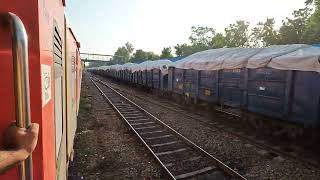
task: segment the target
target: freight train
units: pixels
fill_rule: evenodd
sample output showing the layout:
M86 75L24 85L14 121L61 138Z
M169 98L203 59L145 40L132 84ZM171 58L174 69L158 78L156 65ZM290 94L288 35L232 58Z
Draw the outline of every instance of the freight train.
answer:
M80 93L82 70L82 65L79 53L80 44L76 38L72 30L68 25L64 12L65 6L65 0L30 0L26 1L16 0L0 0L0 35L1 39L0 46L0 74L1 78L0 85L1 108L0 109L0 132L2 134L12 121L17 121L17 125L28 125L31 121L40 125L39 137L37 146L31 157L25 162L21 163L20 168L15 168L0 176L0 179L52 180L59 179L67 179L67 172L68 164L73 156L73 150L74 138L77 125L76 120L79 108ZM2 135L0 141L4 141Z
M294 44L292 45L278 45L265 48L229 48L213 49L193 54L175 62L171 62L167 60L148 61L138 64L130 64L106 66L91 69L92 72L103 76L110 77L135 84L139 84L144 87L162 92L176 98L170 98L176 100L178 96L186 102L192 102L192 104L204 105L216 110L240 117L255 128L262 129L271 134L281 134L290 137L303 137L307 134L315 137L320 126L320 47L313 46L302 44Z

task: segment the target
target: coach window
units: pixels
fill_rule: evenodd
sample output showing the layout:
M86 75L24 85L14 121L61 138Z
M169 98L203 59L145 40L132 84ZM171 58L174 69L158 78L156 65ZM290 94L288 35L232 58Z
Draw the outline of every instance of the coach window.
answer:
M56 143L56 157L58 158L59 151L62 138L63 130L63 68L62 63L63 65L62 39L59 32L57 27L55 27L54 30L54 45L53 50L54 64L55 84L54 93L55 101L55 130L56 135L55 139Z

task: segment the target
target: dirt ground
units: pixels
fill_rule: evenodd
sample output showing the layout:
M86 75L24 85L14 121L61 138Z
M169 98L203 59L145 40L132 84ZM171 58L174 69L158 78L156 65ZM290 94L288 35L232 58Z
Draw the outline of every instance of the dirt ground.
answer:
M78 119L78 126L75 139L75 144L74 149L75 153L74 157L74 161L70 163L68 179L72 180L85 179L167 179L166 175L160 166L125 123L116 113L111 107L103 98L88 78L84 75L81 96L80 109Z

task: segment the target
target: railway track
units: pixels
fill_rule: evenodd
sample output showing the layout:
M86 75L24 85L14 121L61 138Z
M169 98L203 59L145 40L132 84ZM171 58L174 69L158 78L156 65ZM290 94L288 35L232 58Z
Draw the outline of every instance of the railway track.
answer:
M264 141L255 140L252 136L248 136L244 133L241 131L236 131L232 128L229 128L219 124L220 123L214 122L210 122L210 125L215 128L219 130L225 131L233 135L241 138L245 140L259 148L267 150L273 155L271 156L280 156L285 157L294 161L297 162L301 163L307 167L318 168L320 168L320 165L318 161L316 161L312 158L304 158L299 156L299 154L303 154L303 152L298 153L294 151L292 152L288 152L283 150L281 150L286 148L287 147L277 146L272 146L268 144ZM141 99L141 100L149 102L161 107L180 114L188 118L190 118L198 121L201 122L205 121L202 116L198 115L193 115L187 114L185 110L181 110L182 107L181 107L177 104L172 104L172 103L169 105L175 106L179 106L180 108L173 108L169 106L170 107L167 106L168 102L164 102L166 105L161 104L162 102L159 103L150 100L136 95L132 95L127 92L122 91L122 93L124 93L129 97Z
M195 144L144 109L130 100L107 84L93 77L89 77L95 86L118 113L125 121L165 170L171 178L176 179L245 179L244 177Z

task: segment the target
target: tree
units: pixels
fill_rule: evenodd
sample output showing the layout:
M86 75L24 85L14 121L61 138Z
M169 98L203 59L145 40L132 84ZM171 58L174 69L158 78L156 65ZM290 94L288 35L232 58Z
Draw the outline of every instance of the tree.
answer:
M214 29L210 27L198 26L192 26L191 29L191 34L189 38L190 41L193 46L198 46L206 48L209 48L211 45L212 39L215 35L216 33Z
M180 44L182 45L178 44L175 46L174 45L175 53L177 56L183 56L184 54L184 46L187 46L187 44Z
M314 4L314 5L316 9L317 11L317 9L320 10L320 0L306 0L305 3L307 6Z
M307 6L313 4L315 8L314 12L309 18L307 21L305 29L303 36L306 42L309 43L319 43L320 41L320 4L320 0L307 0L306 3Z
M176 44L178 45L174 46L175 50L175 54L178 56L185 56L190 55L196 52L196 48L194 46L186 44L186 43L182 44Z
M135 62L143 60L147 60L148 59L147 52L143 51L142 49L138 49L133 55L131 59L131 62Z
M164 47L162 51L162 54L160 56L161 59L170 58L174 56L170 53L172 52L171 47Z
M134 49L132 44L129 42L128 41L125 45L126 48L130 55L131 55Z
M250 23L245 21L241 21L243 20L239 21L236 21L236 23L228 25L230 26L226 28L225 29L225 36L226 46L229 47L245 47L249 46L249 35L248 28Z
M146 53L148 61L149 60L155 60L160 59L160 56L158 54L154 54L156 53L149 51L151 52L148 52Z
M218 33L212 38L211 43L211 47L214 48L221 48L226 46L226 41L225 37L222 33Z
M260 23L256 24L259 26L255 27L251 30L250 39L251 47L259 47L263 46L263 41L261 37L262 26L261 28Z
M117 50L114 54L113 60L118 63L125 63L129 62L130 57L132 52L133 52L134 49L132 44L128 42L124 45L126 46L119 47Z
M135 50L137 51L135 52L130 60L132 62L139 62L147 60L155 60L160 58L160 56L151 51L147 52L141 49L137 49L139 50Z
M115 53L114 54L113 61L116 61L118 63L124 63L128 62L130 54L129 56L129 54L126 48L124 47L119 47Z
M252 29L252 32L250 36L251 38L251 42L253 47L269 46L272 45L279 44L279 32L274 28L275 20L272 18L266 18L268 19L264 22L259 22L256 27Z
M307 24L307 20L309 19L311 10L309 7L307 7L302 9L296 10L293 13L294 18L293 19L289 18L287 18L283 21L283 25L281 26L279 31L280 33L280 44L284 44L305 43L305 39L304 37Z

